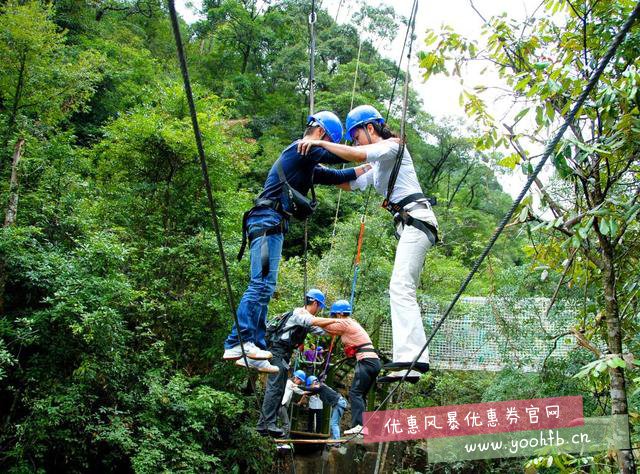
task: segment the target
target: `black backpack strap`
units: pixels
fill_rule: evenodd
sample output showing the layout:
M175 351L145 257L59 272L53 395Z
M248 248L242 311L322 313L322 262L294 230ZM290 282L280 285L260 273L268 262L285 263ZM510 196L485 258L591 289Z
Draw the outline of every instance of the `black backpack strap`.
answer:
M291 188L294 189L289 183L286 177L280 160L279 160L276 168L278 175L280 179L280 182L285 184ZM314 185L314 171L312 175L311 185L310 190L312 198L311 200L312 204L317 202Z
M393 192L402 162L405 148L404 142L401 142L399 145L395 160L394 166L391 173L388 184L386 196L382 204L382 207L387 208L387 206L390 201L391 196Z
M247 242L250 243L257 237L265 237L271 235L284 233L286 227L284 220L273 226L264 228L260 230L249 233L247 231L247 220L252 210L254 209L244 212L242 226L242 241L237 258L238 262L241 260L246 248ZM269 252L267 240L263 239L261 246L261 255L262 277L265 278L268 274L270 269L269 260Z

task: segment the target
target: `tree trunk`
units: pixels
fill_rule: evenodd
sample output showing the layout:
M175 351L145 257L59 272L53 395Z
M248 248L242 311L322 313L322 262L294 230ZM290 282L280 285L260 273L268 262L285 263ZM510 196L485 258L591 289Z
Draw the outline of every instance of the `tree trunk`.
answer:
M605 319L607 327L607 343L610 353L622 357L622 333L616 289L616 272L614 264L615 251L609 239L597 232L602 250L602 260L604 265L603 274L603 284L605 300ZM611 415L628 415L628 409L624 368L614 367L609 369L611 382L610 393L612 408ZM624 474L634 474L636 470L634 459L631 450L619 450L617 454L620 472Z
M4 222L4 228L14 224L16 219L19 193L18 192L19 183L18 178L18 167L22 154L23 146L25 142L24 138L19 138L15 146L12 161L9 195L9 199Z
M21 158L23 146L25 141L23 138L19 138L15 146L12 162L12 168L10 182L10 186L9 201L5 216L4 227L14 225L17 213L18 197L18 166ZM3 258L0 256L0 315L4 314L5 298L4 299L6 282L7 281L6 266Z
M15 92L14 93L14 98L11 113L6 130L2 146L3 151L7 146L10 138L14 131L20 102L22 95L26 65L26 55L22 55L18 79Z

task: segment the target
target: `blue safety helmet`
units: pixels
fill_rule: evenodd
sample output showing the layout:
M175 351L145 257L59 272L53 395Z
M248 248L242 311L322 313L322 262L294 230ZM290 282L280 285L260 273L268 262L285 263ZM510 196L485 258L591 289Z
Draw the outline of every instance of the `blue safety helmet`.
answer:
M352 314L352 309L351 304L346 300L338 300L332 304L330 310L330 314L333 315L341 313L346 314Z
M334 143L338 143L342 140L343 132L343 127L340 120L333 112L327 111L320 111L308 117L308 123L311 124L316 121L321 126Z
M367 105L362 105L357 107L356 107L349 112L346 119L346 136L348 140L353 140L352 134L355 129L368 123L376 122L384 125L385 121L381 114L373 106Z
M306 386L309 387L316 381L318 381L318 377L312 375L308 377L306 381Z
M325 296L323 292L318 289L314 288L311 288L306 294L307 298L318 302L320 306L320 308L324 308L325 306Z
M306 373L302 370L296 370L293 374L293 376L299 379L304 383L306 382Z

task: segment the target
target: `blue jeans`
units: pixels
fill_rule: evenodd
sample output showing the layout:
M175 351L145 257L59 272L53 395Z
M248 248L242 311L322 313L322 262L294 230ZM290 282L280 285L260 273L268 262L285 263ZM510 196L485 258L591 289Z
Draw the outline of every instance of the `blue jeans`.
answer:
M256 237L250 244L250 282L238 306L237 313L240 335L244 343L252 342L262 349L266 349L265 335L268 304L274 292L276 286L279 263L281 257L284 234L274 234ZM260 208L253 211L247 220L247 226L249 234L276 225L282 220L282 216L274 210L267 208ZM261 247L264 239L268 245L269 261L269 271L266 277L262 277ZM238 328L235 323L224 345L226 349L239 345Z
M330 422L331 439L340 439L340 422L345 410L347 403L345 399L341 397L337 404L332 407Z

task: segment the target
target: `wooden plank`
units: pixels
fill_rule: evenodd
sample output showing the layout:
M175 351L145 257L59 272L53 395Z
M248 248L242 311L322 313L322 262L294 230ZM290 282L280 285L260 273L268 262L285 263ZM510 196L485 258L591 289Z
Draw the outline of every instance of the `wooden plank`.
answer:
M349 439L337 439L339 440L333 439L274 439L274 442L278 444L337 444L346 443L350 441Z

